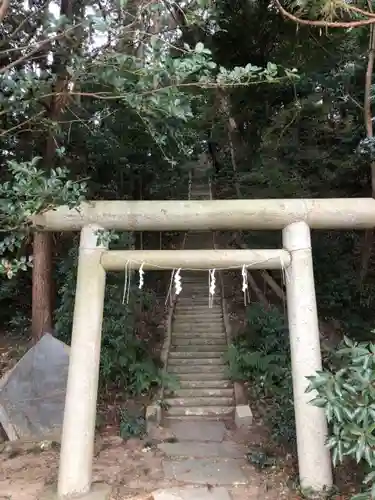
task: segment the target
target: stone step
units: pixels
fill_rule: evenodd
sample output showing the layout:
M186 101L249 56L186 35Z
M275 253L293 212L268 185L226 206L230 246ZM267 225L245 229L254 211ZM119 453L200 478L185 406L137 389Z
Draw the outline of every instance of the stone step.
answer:
M225 333L224 320L219 322L215 321L204 323L199 323L191 321L186 321L174 320L172 328L173 328L172 333L179 331L182 332L196 332L200 334L203 332Z
M189 346L195 348L201 345L210 346L221 347L225 346L226 349L227 345L227 341L225 336L214 338L216 337L211 337L207 338L199 337L194 338L193 343L191 338L189 338L182 336L176 337L175 334L172 334L172 346Z
M190 339L202 338L203 337L209 339L219 338L220 339L225 339L225 334L224 327L220 332L219 328L210 329L202 328L174 328L172 334L172 338L180 337Z
M207 319L205 314L197 315L196 314L182 315L182 316L175 313L174 323L181 324L192 324L196 326L199 325L203 325L220 324L223 322L223 318L220 316L213 316L212 319Z
M177 304L180 305L182 302L185 305L209 305L210 301L208 291L208 283L206 289L204 293L199 294L189 291L184 290L183 288L179 296ZM214 301L217 305L221 303L219 294L214 294Z
M173 321L173 325L184 327L192 326L190 328L201 328L202 326L206 328L209 327L215 327L219 328L225 324L223 318L215 316L209 317L201 318L201 321L198 321L198 318L191 315L182 316L180 315L176 315Z
M178 406L183 407L204 406L202 407L211 406L223 407L228 406L233 406L234 402L234 397L214 397L210 396L208 397L187 397L183 398L175 397L166 398L165 401L170 407Z
M222 307L216 306L211 308L207 306L209 305L203 306L194 306L196 305L185 306L177 304L175 310L175 314L179 313L178 314L182 315L191 314L195 316L200 315L204 316L208 315L213 316L222 316Z
M189 278L182 275L181 274L181 279L182 289L187 288L195 288L206 289L206 293L208 292L207 288L209 283L209 275L208 270L201 279L195 280L189 280ZM199 238L199 242L195 242L191 241L190 243L195 243L199 244L202 248L202 238ZM194 245L190 244L189 247L194 247ZM195 249L193 248L189 248L194 251ZM203 246L207 247L207 244ZM218 281L216 281L217 285ZM211 249L213 248L208 248Z
M218 301L214 304L209 307L209 298L207 293L204 297L198 297L197 299L191 300L191 297L185 297L182 295L178 300L176 304L176 308L193 309L198 308L198 310L205 308L211 311L222 309L221 302ZM201 300L205 300L205 304L197 303L203 301Z
M163 419L163 426L167 427L171 427L177 423L184 423L194 425L198 425L203 422L203 423L210 422L223 422L223 423L232 421L233 415L229 414L230 415L208 416L186 416L186 415L174 417L165 415Z
M207 288L209 281L209 272L208 270L203 273L203 275L198 278L191 278L182 274L181 275L182 283L182 287L186 286L201 287L201 288L205 287ZM186 243L190 244L190 249L197 252L196 248L194 248L194 244L200 248L213 250L214 248L213 243L208 242L204 236L198 236L190 239L188 239ZM216 284L218 285L218 276L215 276L216 280Z
M181 275L181 278L186 285L198 286L203 287L203 286L207 286L208 282L208 272L206 272L203 277L197 278L190 278L187 276Z
M169 357L168 362L168 367L177 366L191 366L202 365L221 366L225 366L226 364L224 360L220 357L212 358L206 358L208 357L202 358L198 357L194 358L177 358Z
M200 379L192 380L182 380L180 376L179 381L179 390L194 390L203 389L207 390L227 389L233 390L232 382L226 379L218 380L206 380Z
M208 294L209 290L208 285L208 280L206 284L202 285L196 285L196 286L185 283L184 282L182 278L182 288L186 293L191 294L201 295L203 299L204 297L208 298Z
M224 323L224 318L222 314L207 315L203 313L195 312L197 313L190 312L187 314L180 314L179 311L175 311L173 318L173 324L181 325L183 326L194 325L195 327L206 326L219 326Z
M194 306L202 306L209 307L210 301L207 292L206 294L192 297L193 294L184 293L184 291L182 291L177 303L177 307L181 305ZM217 306L221 304L221 299L218 295L214 297L213 306Z
M190 298L192 294L195 294L197 299L208 299L209 287L208 289L209 284L207 279L207 283L200 285L191 285L184 282L182 277L182 288L181 295L182 297L185 292L185 296L188 294Z
M182 275L181 278L182 288L191 289L204 290L206 294L208 292L207 287L208 289L209 279L209 274L207 270L207 274L205 274L204 278L198 281L192 281L184 280L184 278ZM197 244L201 244L202 240L201 238L197 238ZM190 250L192 250L196 252L196 250L192 249ZM217 280L216 283L217 285Z
M224 329L202 329L200 328L190 329L190 332L187 328L185 329L175 329L172 334L172 343L174 338L184 338L189 339L193 341L200 339L204 339L209 340L211 339L226 340L226 335Z
M204 340L209 341L214 341L214 344L218 343L219 345L226 344L226 338L224 332L206 332L196 332L192 333L188 332L174 332L172 336L172 345L178 345L178 343L175 343L175 340L189 340L188 345L201 345L198 341Z
M206 362L207 359L222 358L225 353L224 351L216 351L211 352L209 351L203 352L199 349L196 351L187 351L183 350L175 351L170 351L168 357L168 361L170 362L175 360L179 362L182 362L195 359L197 360L202 358L202 362Z
M183 279L190 283L196 284L200 284L207 283L209 274L208 270L207 270L194 274L190 274L182 272L181 275L182 279ZM207 235L206 233L203 233L199 234L189 234L186 240L187 242L197 240L201 241L203 240L207 241L208 240Z
M176 305L176 311L181 307L189 307L196 308L194 307L205 309L205 310L209 309L210 303L209 299L207 295L198 297L191 294L183 294L179 299ZM212 309L216 309L220 307L222 309L221 301L221 297L215 296L212 303Z
M208 305L191 305L193 304L186 305L178 304L177 302L177 305L175 309L175 313L182 313L187 314L185 313L204 314L208 313L213 314L218 314L222 315L222 309L220 305L217 305L211 308L208 307Z
M177 328L181 331L196 331L200 333L203 331L211 331L224 332L224 320L219 321L215 321L215 320L203 322L197 322L191 321L184 319L178 318L173 321L173 333Z
M173 333L178 332L176 331L183 332L196 332L200 334L203 332L221 333L225 333L224 325L223 322L219 323L210 323L206 324L202 323L201 324L185 322L181 323L182 322L173 322Z
M183 354L187 357L193 356L197 354L208 355L224 355L227 351L227 347L222 345L214 345L190 344L181 346L171 345L170 354Z
M202 272L194 273L188 273L182 272L181 276L185 279L190 283L203 283L203 281L207 281L208 271L200 271ZM207 237L207 233L190 233L188 236L189 239L192 236L202 236L206 235Z
M198 407L200 406L182 407L177 407L171 407L166 411L166 416L173 417L187 416L202 417L218 417L231 416L234 410L234 406L223 406L225 407L217 406L206 406Z
M184 389L180 388L174 391L165 391L165 395L169 397L184 398L196 398L219 397L226 397L232 400L234 396L233 388L212 388L196 388Z
M209 278L208 271L206 275L203 280L198 281L200 282L196 282L185 280L183 276L181 276L182 291L183 290L203 290L207 297L208 296L208 292ZM194 250L194 247L189 249ZM203 246L201 242L199 244ZM191 245L189 246L193 246L195 245ZM218 283L216 280L216 284ZM217 290L217 285L216 288Z
M197 374L196 372L190 373L182 372L178 373L178 379L180 383L180 387L182 387L181 383L186 381L191 382L201 381L199 382L209 381L212 383L214 382L216 388L216 382L221 381L225 381L229 382L227 375L223 372L203 372L200 370Z
M182 457L192 457L199 458L208 457L217 458L238 459L243 458L248 450L244 445L228 441L220 442L211 442L191 441L187 442L181 441L182 442L170 443L159 443L158 448L169 456Z
M223 316L221 312L211 313L207 311L206 313L198 311L195 312L191 311L184 311L176 310L174 314L174 322L185 322L190 323L199 324L205 320L205 322L210 324L213 323L217 324L223 323Z
M192 321L176 319L173 323L173 333L178 330L183 332L186 331L193 331L201 333L205 331L218 332L225 333L224 325L224 321L223 320L219 322L214 320L210 322L204 323L199 323Z
M176 438L176 442L197 442L195 441L203 442L220 443L224 440L226 429L224 422L212 422L202 421L202 419L196 420L191 419L188 421L182 421L170 419L168 423L170 429Z
M204 292L199 292L183 289L180 295L178 304L185 300L185 305L205 305L208 307L211 302L208 291L208 283ZM213 302L218 305L221 304L221 297L219 293L215 293Z
M190 364L182 365L184 364L170 365L168 363L168 372L170 373L193 374L198 373L205 374L209 373L214 375L215 373L219 375L225 371L225 364L217 365L206 365L196 364L194 365Z

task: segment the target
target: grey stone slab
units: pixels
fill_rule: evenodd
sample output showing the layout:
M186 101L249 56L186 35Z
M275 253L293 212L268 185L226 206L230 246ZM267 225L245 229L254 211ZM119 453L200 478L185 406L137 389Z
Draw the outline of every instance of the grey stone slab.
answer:
M247 480L240 466L240 461L231 459L205 459L190 458L182 461L172 460L168 459L163 461L163 468L165 476L168 479L189 483L219 485L223 486L227 485L246 484Z
M232 500L228 492L225 488L221 487L209 489L206 487L193 487L189 486L182 488L172 488L160 490L157 491L152 494L154 499L155 500Z
M6 374L0 382L0 421L10 440L21 439L42 439L47 437L58 440L60 437L62 428L69 360L69 347L49 334L45 334L38 343L29 350L14 367L10 373Z
M170 456L190 457L201 458L205 457L224 458L243 458L246 452L246 448L236 443L230 442L210 442L188 441L183 442L169 443L162 443L158 445L159 449Z
M169 426L173 433L179 441L201 441L220 442L223 440L225 433L225 426L223 422L204 422L200 421L190 422L184 422L180 421L178 422L171 422Z

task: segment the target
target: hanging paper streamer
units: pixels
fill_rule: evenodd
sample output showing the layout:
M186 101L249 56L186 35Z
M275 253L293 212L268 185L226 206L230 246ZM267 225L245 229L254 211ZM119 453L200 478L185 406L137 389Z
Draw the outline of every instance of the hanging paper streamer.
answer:
M170 282L167 295L166 297L165 304L167 304L169 298L170 305L172 305L172 287L174 280L175 269L173 269L171 275Z
M181 269L182 268L178 269L174 276L174 280L175 290L176 295L178 295L181 293L182 289L181 277L180 274Z
M244 302L245 306L247 305L247 301L248 283L248 277L247 270L245 265L243 265L242 270L242 291L244 295Z
M144 273L143 269L144 263L142 263L139 269L139 289L142 289L144 284Z
M131 270L129 270L129 266L130 262L128 261L127 261L125 267L125 271L124 288L123 295L122 304L128 303L129 302L130 288Z
M209 270L209 306L210 308L213 306L213 302L215 293L216 286L215 269L211 269L213 270Z
M153 264L150 264L144 261L130 261L128 260L125 265L125 279L122 303L124 304L129 302L131 287L131 283L132 267L139 265L139 272L138 287L140 290L144 288L145 283L144 279L145 275L144 266L159 268ZM174 294L172 294L173 286L176 297L182 293L182 281L181 274L182 268L172 270L169 287L165 302L166 304L169 298L170 304L172 304ZM219 271L224 270L228 270L241 269L242 279L242 291L244 295L244 303L246 307L250 302L250 293L248 273L247 269L252 266L244 264L241 266L236 266L219 268ZM209 307L213 307L215 292L216 294L216 269L210 269L208 273ZM283 275L284 283L289 281L290 278L285 267L281 264L281 270ZM205 271L205 269L199 268L184 268L184 271L192 272L197 271Z

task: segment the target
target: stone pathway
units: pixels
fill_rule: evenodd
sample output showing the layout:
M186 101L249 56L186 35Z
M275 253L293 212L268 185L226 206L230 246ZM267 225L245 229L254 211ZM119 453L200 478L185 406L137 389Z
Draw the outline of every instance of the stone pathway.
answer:
M223 355L227 348L227 340L224 325L221 305L216 303L209 307L208 302L208 287L207 273L185 273L182 280L182 291L175 309L171 344L167 364L168 373L177 375L181 386L166 398L169 408L165 413L164 423L174 434L177 442L164 442L158 445L159 450L165 454L162 465L165 480L181 484L178 488L161 489L153 493L154 500L233 500L232 492L235 487L247 485L247 478L244 472L246 447L227 439L228 434L224 421L233 421L234 401L233 383L229 382ZM210 194L207 181L203 180L207 166L194 170L191 195L191 199L210 199ZM184 246L191 249L213 248L212 232L208 231L189 233Z
M233 500L230 492L233 488L247 484L247 478L243 470L246 465L245 457L246 447L226 439L226 428L224 422L220 421L182 421L170 422L170 428L176 438L176 443L162 443L157 446L165 455L163 462L163 469L166 480L174 480L184 485L180 487L160 490L153 493L154 500Z

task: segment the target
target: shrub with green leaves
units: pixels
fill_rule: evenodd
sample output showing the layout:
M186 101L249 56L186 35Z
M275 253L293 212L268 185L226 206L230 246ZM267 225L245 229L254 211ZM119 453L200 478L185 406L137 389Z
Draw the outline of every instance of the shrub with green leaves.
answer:
M167 386L171 380L162 371L158 358L153 355L152 348L153 342L157 339L152 339L153 329L149 327L149 331L140 333L137 329L137 321L140 310L139 306L142 294L142 309L143 313L153 307L155 297L152 292L145 290L139 290L135 282L131 289L129 295L129 301L123 304L124 277L121 273L108 273L107 280L102 331L102 342L100 372L100 383L102 391L108 391L114 389L126 395L138 395L145 394L161 385ZM78 244L69 251L69 257L64 259L60 264L58 270L58 280L60 284L59 295L60 303L55 313L56 317L56 329L60 338L70 344L73 315L77 268ZM115 244L122 248L128 248L132 243L130 233L121 234Z
M87 185L83 182L74 182L68 179L68 170L64 168L51 169L48 173L42 168L36 167L41 158L36 157L30 161L20 162L8 161L8 170L7 175L8 179L0 184L0 220L3 237L0 242L0 276L4 275L10 279L20 270L26 271L31 265L32 258L22 255L23 248L27 242L30 231L30 220L32 216L53 208L61 204L66 205L72 208L78 205L84 198Z
M294 442L295 438L295 432L292 382L290 361L288 329L284 318L277 308L273 307L267 310L260 305L255 303L248 307L246 313L246 328L243 334L235 338L229 349L227 357L230 375L233 380L238 380L249 382L249 387L256 398L266 398L270 400L269 410L265 419L272 428L273 436L283 441Z
M375 498L375 344L354 342L346 337L334 356L338 368L331 372L326 370L318 372L315 376L309 377L310 383L308 391L316 391L317 395L312 401L313 405L324 408L330 430L330 435L327 443L332 452L332 457L334 465L341 463L347 458L354 458L358 463L362 461L371 470L365 479L365 491L355 496L352 500L369 500Z
M137 415L131 413L125 408L120 409L120 436L124 439L128 439L134 437L138 437L142 438L146 433L146 423L145 418L141 415L137 414Z

